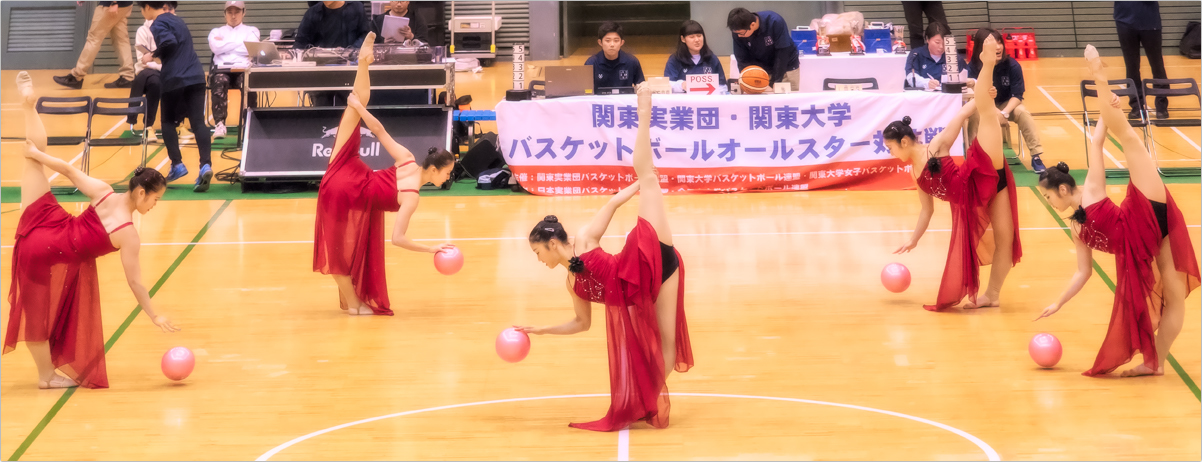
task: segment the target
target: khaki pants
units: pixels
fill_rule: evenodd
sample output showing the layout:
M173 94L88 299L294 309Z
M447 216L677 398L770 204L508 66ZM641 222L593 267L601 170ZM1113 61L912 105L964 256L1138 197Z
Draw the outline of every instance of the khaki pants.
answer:
M118 9L116 14L108 14L108 8L97 6L94 14L85 45L71 74L81 80L91 71L94 61L105 38L110 38L119 59L120 64L119 75L132 81L135 77L134 64L128 31L128 18L132 11L132 6Z
M1031 155L1036 156L1042 154L1042 146L1038 130L1033 117L1021 102L1009 115L1008 121L1016 123ZM975 138L980 120L979 114L975 113L969 118L967 127L969 139ZM1010 141L1010 130L1004 127L1002 131L1003 138L1008 144ZM997 104L999 110L1005 107L1005 104ZM1012 149L1016 149L1012 144Z
M799 92L800 73L799 68L793 70L787 71L784 80L790 83L791 87L791 92Z

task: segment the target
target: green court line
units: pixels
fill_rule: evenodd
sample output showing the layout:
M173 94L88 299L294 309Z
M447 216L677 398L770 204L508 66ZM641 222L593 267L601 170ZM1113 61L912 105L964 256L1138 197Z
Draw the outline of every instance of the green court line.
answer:
M1199 387L1182 367L1171 353L1167 355L1167 360L1188 388L1189 388L1196 398L1202 401L1202 391ZM1071 240L1072 237L1070 228L1043 197L1036 187L1030 186L1031 190L1057 222ZM1094 259L1092 265L1095 272L1100 276L1107 286L1113 293L1116 289L1115 284Z
M160 277L153 287L149 290L149 295L153 297L189 254L195 246L203 237L215 222L233 201L226 200L218 210L212 215L210 219L198 232L192 240L179 255L172 264ZM68 388L12 455L6 460L17 461L23 455L70 398L78 388ZM105 344L106 354L136 318L138 314L142 311L142 307L138 304Z

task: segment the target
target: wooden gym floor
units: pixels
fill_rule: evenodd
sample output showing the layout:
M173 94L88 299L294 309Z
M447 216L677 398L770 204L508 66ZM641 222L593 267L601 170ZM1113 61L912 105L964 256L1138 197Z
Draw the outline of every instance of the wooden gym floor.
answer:
M1030 321L1059 295L1075 268L1073 248L1062 224L1029 186L1018 188L1024 259L1009 275L1000 309L930 314L919 305L933 300L946 254L950 214L940 205L923 242L908 256L890 255L912 229L919 208L913 191L669 196L674 235L687 267L687 310L697 365L690 373L671 375L672 425L663 431L637 425L629 431L606 435L567 428L568 422L598 419L609 405L604 326L573 337L534 336L530 357L518 364L504 363L492 352L495 335L510 324L556 324L572 316L562 269L548 270L535 259L524 240L534 222L552 212L574 230L604 204L606 197L461 196L424 197L409 234L429 242L450 239L463 249L468 264L454 277L437 274L428 255L388 248L388 276L396 317L355 318L340 314L333 281L310 271L314 199L167 200L136 223L142 236L145 283L159 286L154 300L185 330L172 335L160 333L141 316L126 322L136 307L115 257L99 259L111 389L64 392L37 390L32 362L23 346L0 361L0 456L24 460L319 459L490 459L687 460L932 459L943 460L1202 459L1202 417L1196 384L1202 381L1202 325L1198 292L1187 300L1186 325L1171 353L1183 372L1138 379L1084 378L1105 332L1113 296L1104 279L1114 278L1113 257L1098 255L1099 271L1077 298L1051 319ZM1033 112L1080 107L1075 88L1081 60L1052 58L1027 63L1028 103ZM17 186L23 122L11 83L16 72L2 71L0 90L4 141L0 153L0 182ZM1066 116L1041 118L1047 162L1085 166L1081 132ZM1163 166L1198 166L1199 130L1155 128ZM473 94L476 109L492 107L508 83L503 64L480 74L459 74L460 94ZM1185 215L1196 252L1202 242L1202 186L1196 177L1169 186ZM197 354L196 371L183 383L171 383L159 371L160 356L172 346L187 346ZM1025 345L1038 332L1052 332L1064 343L1064 358L1052 371L1036 368ZM94 173L114 183L129 174L139 157L124 147L94 154ZM18 203L0 204L0 292L6 293ZM879 270L892 260L906 264L915 278L908 292L893 295L880 287ZM120 95L90 79L83 92L60 90L48 81L57 71L33 72L39 95ZM615 252L636 220L633 202L617 214L602 245ZM1169 57L1169 77L1198 75L1198 62ZM51 135L82 130L69 122L50 125ZM662 68L662 56L644 59L649 75ZM1115 78L1122 74L1119 58L1107 58ZM70 159L78 148L56 147L54 153ZM119 120L97 119L101 134ZM1125 188L1117 183L1107 189L1117 201ZM186 162L195 163L195 149L184 148ZM75 214L85 204L64 203ZM0 324L8 320L5 299Z

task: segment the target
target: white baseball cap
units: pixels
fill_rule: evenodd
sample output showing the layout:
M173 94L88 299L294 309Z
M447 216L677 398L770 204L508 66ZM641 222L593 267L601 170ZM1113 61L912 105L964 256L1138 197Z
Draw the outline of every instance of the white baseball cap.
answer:
M245 2L243 1L227 1L225 4L225 8L227 9L231 7L236 7L240 9L245 10Z

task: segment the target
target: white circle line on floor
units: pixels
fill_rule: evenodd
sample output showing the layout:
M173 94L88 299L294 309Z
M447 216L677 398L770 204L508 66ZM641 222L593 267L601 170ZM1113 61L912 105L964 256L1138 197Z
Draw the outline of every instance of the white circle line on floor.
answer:
M893 416L933 426L955 434L969 441L982 450L990 461L1000 461L1000 457L995 450L982 440L964 431L939 422L896 412L862 406L805 399L747 395L700 393L672 393L673 396L770 400L829 406L870 412ZM284 443L268 451L255 460L266 461L281 451L312 438L353 426L393 418L428 412L466 407L505 403L555 399L609 397L609 394L578 394L504 399L449 405L395 413L342 424L307 434Z

